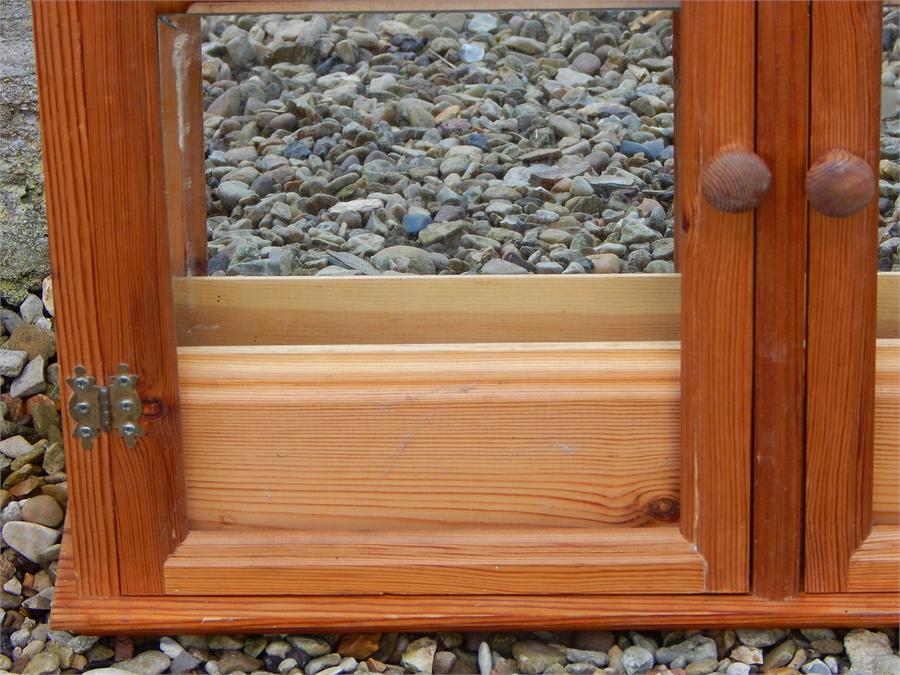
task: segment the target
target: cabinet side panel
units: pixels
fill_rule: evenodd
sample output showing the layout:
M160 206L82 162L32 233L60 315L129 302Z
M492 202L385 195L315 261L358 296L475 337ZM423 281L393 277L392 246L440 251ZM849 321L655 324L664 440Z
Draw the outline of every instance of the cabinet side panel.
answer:
M134 448L127 448L116 434L104 434L89 452L68 442L78 573L84 595L163 593L162 563L185 533L182 480L178 452L176 368L162 175L156 21L157 13L185 10L187 3L38 2L34 4L47 177L48 215L59 314L60 363L67 376L79 362L104 385L121 361L140 377L137 388L142 398L164 413L141 421L147 433Z
M741 2L683 2L678 27L678 77L676 119L678 157L676 189L677 235L676 255L683 276L682 361L683 409L682 529L688 539L695 541L709 563L707 591L747 591L749 575L750 455L753 348L753 212L723 213L702 200L699 191L700 170L717 152L730 147L753 151L755 107L755 5Z
M875 344L877 201L873 199L867 207L850 217L831 218L812 208L809 215L808 365L805 587L809 592L837 592L847 590L849 558L871 529ZM812 36L810 162L814 162L830 149L842 148L864 159L877 172L879 145L881 2L833 2L812 4Z

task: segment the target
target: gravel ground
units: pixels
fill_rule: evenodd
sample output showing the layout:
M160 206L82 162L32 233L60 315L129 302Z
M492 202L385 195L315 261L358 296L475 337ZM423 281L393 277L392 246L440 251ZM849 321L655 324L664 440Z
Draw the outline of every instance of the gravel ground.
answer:
M397 15L388 19L284 21L257 17L207 22L206 83L211 266L220 274L294 274L459 273L668 271L671 267L671 98L670 19L666 13L543 13L482 15ZM896 628L866 630L476 633L99 638L50 630L48 622L68 493L59 412L52 288L47 280L19 305L0 305L0 544L0 672L37 674L94 670L98 673L296 673L326 675L349 673L538 673L578 675L664 673L899 675ZM897 114L900 52L897 10L886 13L883 84L886 102L882 140L879 270L900 269L900 118Z

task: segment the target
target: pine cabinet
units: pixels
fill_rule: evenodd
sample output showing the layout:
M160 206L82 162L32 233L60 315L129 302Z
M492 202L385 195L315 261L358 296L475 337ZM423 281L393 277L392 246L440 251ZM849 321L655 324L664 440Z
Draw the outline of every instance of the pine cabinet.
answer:
M112 632L647 626L877 625L900 617L900 272L876 272L883 10L877 2L671 2L675 61L675 174L673 224L675 272L657 274L411 274L250 276L212 273L207 200L228 202L204 145L218 123L202 95L200 14L426 12L415 1L106 2L37 0L34 9L61 368L66 375L70 509L52 619L57 628ZM550 169L532 169L521 193L551 201L562 178ZM578 102L583 114L617 121L619 112L603 100ZM312 209L317 192L295 180L287 205ZM554 9L552 1L502 2L491 11ZM606 209L619 186L597 179L591 186ZM235 203L243 209L260 203L239 190ZM324 205L337 222L346 199ZM600 1L573 3L584 12L609 6ZM453 10L472 11L484 6L467 0ZM646 67L632 76L656 82Z

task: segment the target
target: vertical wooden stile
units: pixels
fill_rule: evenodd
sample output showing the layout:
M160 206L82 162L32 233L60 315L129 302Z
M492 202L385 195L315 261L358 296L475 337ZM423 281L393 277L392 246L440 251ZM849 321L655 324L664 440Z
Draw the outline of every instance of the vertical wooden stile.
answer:
M707 590L714 592L745 592L749 584L749 526L736 528L728 524L750 522L750 427L752 402L753 296L753 212L727 213L716 210L699 196L700 169L718 152L732 147L753 151L755 126L755 5L749 2L686 2L682 5L679 23L678 53L680 60L676 90L676 142L678 149L676 192L677 254L682 277L682 388L683 447L681 528L687 539L693 540L708 560Z
M850 217L831 218L811 208L809 214L809 231L807 400L806 523L805 591L811 592L838 592L847 589L850 556L861 544L871 529L876 287L877 199ZM810 163L836 147L846 150L865 160L877 174L879 143L881 2L812 2L812 45L810 137Z
M756 212L754 427L753 540L752 561L753 592L760 597L777 600L793 596L799 592L802 549L805 340L805 277L807 234L807 204L804 187L807 163L809 72L809 6L808 2L774 1L757 4L757 152L772 171L772 187Z
M206 201L205 196L203 114L201 74L201 56L200 15L183 15L159 21L159 36L162 136L164 164L164 177L172 276L205 276L207 271Z
M156 13L184 11L187 2L128 3L38 1L34 3L41 110L45 140L48 210L60 335L60 365L66 375L80 362L103 385L121 361L140 377L137 391L163 413L143 420L147 435L130 449L115 434L103 434L90 451L68 441L67 458L73 486L74 555L84 595L162 594L162 564L186 532L183 486L179 456L175 340L163 183Z

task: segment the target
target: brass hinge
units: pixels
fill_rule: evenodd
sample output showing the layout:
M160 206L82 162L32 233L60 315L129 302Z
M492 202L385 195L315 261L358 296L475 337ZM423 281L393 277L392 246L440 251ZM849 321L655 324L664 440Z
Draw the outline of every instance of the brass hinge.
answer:
M80 439L83 449L91 449L94 440L102 432L114 430L122 437L127 447L134 447L138 437L146 435L139 423L142 411L142 402L136 390L136 384L139 377L131 373L127 364L120 364L115 375L110 376L108 386L97 386L94 378L88 375L86 369L80 365L75 367L75 376L66 379L72 390L68 403L69 412L76 423L72 436Z

